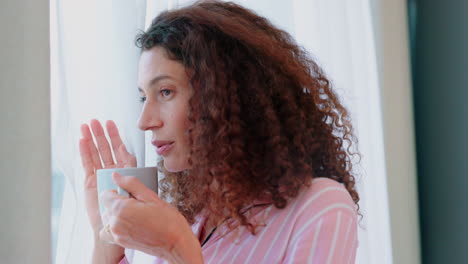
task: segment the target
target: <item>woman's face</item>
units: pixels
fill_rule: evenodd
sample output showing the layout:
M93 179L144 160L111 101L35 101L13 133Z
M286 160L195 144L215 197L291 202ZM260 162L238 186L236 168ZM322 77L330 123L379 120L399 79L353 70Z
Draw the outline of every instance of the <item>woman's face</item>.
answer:
M189 126L188 113L189 106L188 102L192 95L192 89L184 66L179 62L169 59L163 47L155 47L142 53L140 58L138 80L140 94L144 100L143 107L138 123L138 127L144 131L152 131L152 142L155 147L158 154L163 157L165 167L168 171L175 172L181 171L189 169L188 161L189 151L188 137L186 133Z

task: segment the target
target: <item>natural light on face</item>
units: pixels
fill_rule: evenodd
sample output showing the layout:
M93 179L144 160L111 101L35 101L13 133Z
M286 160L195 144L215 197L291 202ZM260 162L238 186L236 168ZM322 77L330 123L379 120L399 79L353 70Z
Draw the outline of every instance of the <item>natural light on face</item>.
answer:
M184 66L180 63L174 60L169 59L165 51L162 47L155 47L151 49L143 52L140 57L138 78L139 90L143 107L138 123L138 126L142 131L152 131L152 142L158 155L162 156L164 160L164 165L167 170L173 172L183 171L189 168L188 161L190 150L186 132L190 124L188 118L189 100L192 95L192 89Z

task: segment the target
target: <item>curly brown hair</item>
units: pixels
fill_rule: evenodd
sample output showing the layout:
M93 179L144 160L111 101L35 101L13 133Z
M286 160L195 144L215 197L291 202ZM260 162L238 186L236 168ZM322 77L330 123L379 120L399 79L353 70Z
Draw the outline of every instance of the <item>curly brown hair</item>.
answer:
M241 210L260 197L269 197L276 208L284 208L290 200L297 196L301 187L310 186L312 178L323 177L330 178L344 184L356 205L359 213L359 196L355 188L355 178L352 174L351 156L360 154L350 151L352 143L358 142L353 133L348 112L332 90L330 82L319 67L302 47L298 46L288 33L273 26L268 20L241 6L231 2L209 1L200 1L186 7L163 12L154 19L148 29L137 36L136 43L142 52L156 46L163 47L172 59L180 62L186 67L194 92L189 102L190 108L188 115L191 125L187 132L191 148L189 163L192 169L176 173L165 171L162 160L157 164L165 177L160 183L162 197L171 201L192 225L203 209L210 213L210 223L218 224L227 219L233 219L246 226L252 234L256 233L256 226L249 222ZM214 181L218 184L216 191L209 187Z

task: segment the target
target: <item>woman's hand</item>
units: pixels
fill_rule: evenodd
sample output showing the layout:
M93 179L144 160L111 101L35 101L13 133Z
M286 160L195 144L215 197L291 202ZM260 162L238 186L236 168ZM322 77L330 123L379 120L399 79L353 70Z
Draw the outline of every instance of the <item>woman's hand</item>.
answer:
M106 208L103 217L107 223L109 230L102 230L100 234L101 239L116 243L122 247L135 249L146 253L152 255L160 257L175 263L203 263L200 244L183 215L178 212L178 210L158 197L156 193L149 189L140 181L136 177L128 176L122 176L115 172L113 175L114 182L120 187L128 191L131 198L120 196L113 190L103 192L100 198Z
M111 142L111 146L105 136L104 131L99 121L93 119L90 123L92 131L97 143L97 148L94 142L89 128L87 124L83 124L81 127L82 139L80 139L79 146L82 164L85 174L84 192L85 196L85 204L88 216L95 236L98 236L99 232L103 227L99 208L97 188L96 173L96 169L110 168L136 167L136 158L128 152L120 137L118 130L114 122L109 120L106 124L107 131ZM115 155L116 161L112 157L111 147L113 151ZM100 164L102 159L104 165Z

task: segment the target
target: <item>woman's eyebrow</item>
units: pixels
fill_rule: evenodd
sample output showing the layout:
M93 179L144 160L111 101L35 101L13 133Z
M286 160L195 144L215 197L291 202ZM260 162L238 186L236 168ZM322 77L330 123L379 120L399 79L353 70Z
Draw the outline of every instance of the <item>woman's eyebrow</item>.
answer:
M153 86L159 82L160 81L166 79L170 79L174 80L174 78L168 75L159 75L155 77L150 81L148 86L149 88ZM144 92L142 88L138 87L139 92L142 93Z

